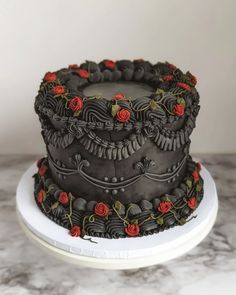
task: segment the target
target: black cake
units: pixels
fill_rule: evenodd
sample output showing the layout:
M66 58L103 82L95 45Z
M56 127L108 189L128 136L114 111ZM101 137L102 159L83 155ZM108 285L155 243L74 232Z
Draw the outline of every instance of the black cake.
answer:
M126 60L115 61L105 60L99 63L87 61L79 66L73 65L55 72L46 72L35 102L35 109L42 125L42 134L47 150L47 157L38 160L38 173L34 174L35 184L35 198L39 208L46 216L58 224L69 229L71 235L84 237L84 235L108 238L117 238L150 235L188 222L194 217L193 213L203 198L203 181L199 173L201 166L193 161L189 154L190 136L195 126L195 122L199 109L199 96L195 88L196 79L189 71L185 74L169 62L152 64L141 59L132 61Z

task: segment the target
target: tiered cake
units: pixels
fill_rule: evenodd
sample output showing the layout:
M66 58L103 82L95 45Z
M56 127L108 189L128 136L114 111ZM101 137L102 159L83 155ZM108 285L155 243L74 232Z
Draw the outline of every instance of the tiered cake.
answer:
M84 235L108 238L117 238L141 236L157 233L177 225L182 225L193 218L192 214L203 198L203 181L199 174L201 167L199 163L193 162L189 154L190 136L195 126L195 122L199 109L199 96L195 88L196 78L188 72L186 74L168 62L154 64L140 59L132 61L126 60L115 61L105 60L99 63L87 61L79 66L73 65L55 72L46 72L35 102L35 110L39 116L42 127L42 134L47 150L47 157L38 161L38 173L34 175L35 181L35 199L41 211L49 218L63 227L68 228L71 235L84 237Z

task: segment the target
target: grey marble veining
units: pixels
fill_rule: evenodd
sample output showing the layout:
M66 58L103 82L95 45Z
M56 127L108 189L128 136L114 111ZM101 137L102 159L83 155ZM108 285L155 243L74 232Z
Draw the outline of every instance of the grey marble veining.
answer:
M141 269L118 271L98 270L79 267L64 263L41 251L25 237L17 222L15 210L15 190L22 173L39 157L35 156L0 156L0 295L27 295L31 294L36 295L42 294L59 295L117 294L142 295L158 294L169 295L193 295L197 294L236 295L236 155L196 155L211 173L216 182L219 195L220 206L217 221L213 229L206 239L194 249L183 256L167 263Z

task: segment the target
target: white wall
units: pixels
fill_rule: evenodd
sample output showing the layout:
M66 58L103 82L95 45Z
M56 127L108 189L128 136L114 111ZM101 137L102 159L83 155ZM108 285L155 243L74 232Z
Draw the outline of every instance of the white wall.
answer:
M153 62L168 60L185 70L189 70L198 77L199 82L198 87L201 97L201 109L197 122L197 126L192 137L192 152L236 152L235 118L236 106L236 43L235 39L236 17L236 1L196 0L172 0L167 1L149 0L63 0L0 0L0 141L0 153L44 153L44 145L41 138L38 120L33 109L34 98L37 92L40 81L44 73L49 70L54 70L72 63L80 63L86 59L98 61L105 58L118 59L126 58L130 59L142 57Z

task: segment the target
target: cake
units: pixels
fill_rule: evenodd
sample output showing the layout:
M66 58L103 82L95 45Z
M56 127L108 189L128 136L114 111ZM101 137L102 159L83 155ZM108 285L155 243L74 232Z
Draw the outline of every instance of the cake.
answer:
M72 236L84 238L85 234L92 237L117 238L144 236L158 233L178 225L183 225L195 217L194 212L203 198L203 180L200 175L201 165L193 161L189 154L190 138L199 110L199 95L195 88L197 80L190 72L184 73L174 65L167 62L153 64L147 61L141 59L133 61L123 60L116 61L104 60L99 63L87 61L79 65L74 64L55 72L47 72L42 81L35 103L35 110L41 122L42 136L46 145L47 156L37 161L38 171L34 176L34 196L39 209L50 219L68 230Z

